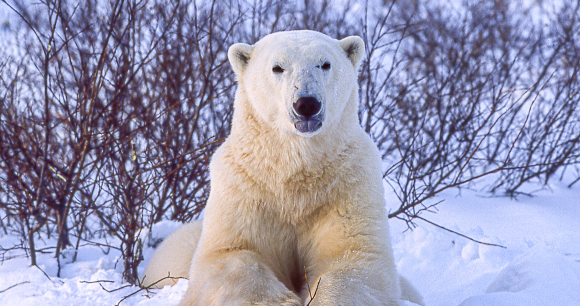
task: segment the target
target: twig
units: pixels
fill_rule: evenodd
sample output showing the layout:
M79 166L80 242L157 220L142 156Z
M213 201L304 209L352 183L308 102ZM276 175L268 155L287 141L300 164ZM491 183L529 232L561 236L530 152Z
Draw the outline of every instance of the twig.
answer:
M78 281L81 283L91 284L98 283L114 283L114 281L108 280L98 280L94 281Z
M173 279L171 280L180 279L188 279L184 277L171 277L169 274L168 276L160 279L155 282L144 288L140 288L140 289L122 298L115 306L118 306L122 302L128 298L144 290L148 292L149 292L149 290L153 288L153 286L166 279Z
M311 299L312 301L312 297L311 290L309 284L308 278L307 276L306 267L304 267L304 273L306 274L304 274L306 282L308 292Z
M47 273L37 265L34 266L39 269L52 283L55 283Z
M1 290L0 289L0 294L5 292L8 291L8 290L20 285L30 283L29 281L25 281L12 285L5 289Z
M148 290L151 289L156 285L162 281L168 279L176 280L183 279L188 279L185 277L173 277L168 274L169 275L160 279L159 279L153 283L148 286L143 288L144 289ZM139 279L138 281L138 285L141 286L142 284L142 283ZM144 275L143 280L147 277L145 276Z
M571 183L566 187L571 188L572 188L572 186L580 181L580 176L577 178Z
M306 306L309 306L312 302L314 298L315 297L320 283L321 279L320 277L318 281L313 295L311 289L309 285L309 281L308 280L306 271L306 267L304 267L306 284L310 299Z
M415 216L415 217L441 229L442 229L457 235L479 244L485 245L498 247L506 249L508 248L506 247L498 244L483 242L475 239L468 236L452 230L440 225L426 219L420 216Z
M120 287L113 289L110 290L106 288L101 284L104 283L115 283L114 281L108 280L99 280L95 281L80 281L80 283L93 284L97 283L98 284L102 287L101 288L109 293L115 292L132 286L134 286L130 284L124 285Z
M136 294L144 290L148 292L157 284L164 280L169 279L175 280L178 279L188 279L184 277L173 277L169 275L160 279L146 287L143 287L137 290L130 294L125 296L114 305L116 306L120 305L123 301ZM101 286L101 288L109 293L115 292L132 286L134 286L130 284L126 285L110 290L105 288L101 283L114 283L114 281L108 280L99 280L95 281L80 281L80 283L92 284L97 283ZM139 280L138 286L141 286L141 282Z

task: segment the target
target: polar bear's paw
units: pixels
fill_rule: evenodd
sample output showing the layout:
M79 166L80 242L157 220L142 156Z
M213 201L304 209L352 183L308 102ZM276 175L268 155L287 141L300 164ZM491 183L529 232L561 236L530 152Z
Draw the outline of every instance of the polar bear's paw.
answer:
M282 300L279 304L279 305L288 306L301 306L303 305L301 301L298 298L294 297L289 297L287 298Z
M302 306L303 304L300 300L294 293L290 292L286 293L282 293L276 296L271 298L267 298L263 299L256 303L251 303L251 305L258 305L262 306L270 305L293 306Z

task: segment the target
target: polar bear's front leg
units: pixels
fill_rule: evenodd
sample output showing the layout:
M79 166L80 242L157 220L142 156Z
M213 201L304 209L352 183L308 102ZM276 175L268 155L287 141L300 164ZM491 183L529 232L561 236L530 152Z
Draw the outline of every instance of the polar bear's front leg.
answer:
M189 286L181 302L181 306L244 305L276 305L293 306L302 305L298 296L277 279L271 269L265 265L258 254L248 250L221 250L196 255L191 270Z
M308 268L308 278L313 298L309 305L313 306L368 305L400 306L400 290L399 279L394 262L388 234L388 226L385 219L348 213L332 212L313 229L310 239L319 243L312 243L310 264Z
M400 295L398 285L394 284L390 285L381 280L381 275L376 275L376 273L370 269L364 269L349 267L346 263L343 268L335 269L322 274L318 279L311 290L313 298L309 305L314 306L354 306L358 305L362 306L371 305L400 306ZM391 281L398 282L398 276ZM385 285L384 287L378 285L380 284Z

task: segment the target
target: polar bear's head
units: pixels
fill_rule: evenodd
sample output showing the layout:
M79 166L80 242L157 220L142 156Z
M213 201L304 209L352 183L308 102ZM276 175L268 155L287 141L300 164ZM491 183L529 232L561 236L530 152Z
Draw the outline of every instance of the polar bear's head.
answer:
M231 46L228 52L228 58L238 78L241 89L258 117L272 126L282 130L303 136L312 136L331 126L341 118L346 106L349 102L358 104L357 97L357 69L364 53L364 43L359 36L351 36L338 41L318 32L308 31L290 31L270 34L253 45L239 43Z

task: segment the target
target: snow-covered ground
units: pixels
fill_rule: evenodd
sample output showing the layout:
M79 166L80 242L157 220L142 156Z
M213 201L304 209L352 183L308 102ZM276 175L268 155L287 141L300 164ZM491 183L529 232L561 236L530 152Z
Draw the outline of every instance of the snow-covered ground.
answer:
M391 231L396 259L400 272L412 281L424 296L427 306L487 306L498 305L521 306L576 306L580 304L580 185L568 190L562 183L555 182L532 197L523 197L516 200L505 198L491 198L484 194L466 190L452 190L441 196L445 201L438 206L440 211L436 214L425 215L429 220L478 240L502 245L506 248L479 244L421 221L413 231L405 231L407 227L402 221L391 220ZM40 268L28 266L29 259L21 257L4 260L0 266L0 305L94 305L173 305L177 305L188 284L182 279L177 285L159 290L141 291L136 287L123 285L121 275L122 265L118 260L119 254L112 249L106 254L97 246L81 247L77 262L65 264L60 278L56 278L57 266L51 254L39 255ZM153 230L162 237L176 228L176 223L163 222ZM2 236L0 242L5 249L20 241L18 237ZM153 249L144 251L145 260L150 259ZM73 254L66 254L69 262Z
M391 228L397 262L400 272L411 280L424 296L428 306L460 305L465 306L558 306L580 306L580 185L570 189L555 181L548 189L539 191L532 197L521 197L516 200L508 198L490 198L488 195L464 190L460 193L455 189L440 197L446 200L438 206L440 211L436 214L425 215L429 220L478 240L501 245L505 248L478 244L418 220L419 227L412 232L403 232L405 225L400 222L391 222Z

